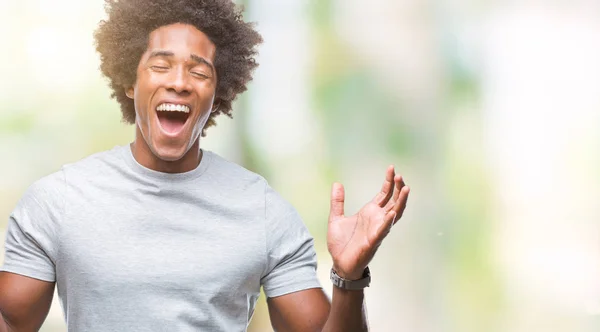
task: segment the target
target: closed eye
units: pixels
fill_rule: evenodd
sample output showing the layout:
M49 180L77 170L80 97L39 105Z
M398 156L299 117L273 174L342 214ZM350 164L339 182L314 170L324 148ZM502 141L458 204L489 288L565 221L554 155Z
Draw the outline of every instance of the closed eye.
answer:
M151 66L151 70L152 69L156 71L166 71L170 68L163 66Z
M207 78L210 77L202 73L198 72L191 72L192 75L199 78Z

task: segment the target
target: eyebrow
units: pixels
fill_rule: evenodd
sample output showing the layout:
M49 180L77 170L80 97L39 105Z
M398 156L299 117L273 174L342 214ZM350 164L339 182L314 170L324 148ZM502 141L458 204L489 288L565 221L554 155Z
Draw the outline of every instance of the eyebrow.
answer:
M198 63L207 65L211 70L214 74L214 66L206 59L200 56L191 53L190 57L192 60ZM154 51L150 53L149 59L154 57L158 57L162 56L167 57L173 57L174 53L170 51L158 50L159 51Z

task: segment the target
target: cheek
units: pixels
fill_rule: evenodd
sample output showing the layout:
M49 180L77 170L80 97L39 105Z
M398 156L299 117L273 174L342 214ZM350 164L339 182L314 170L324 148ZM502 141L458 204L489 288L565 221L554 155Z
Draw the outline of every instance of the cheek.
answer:
M205 83L200 85L196 90L197 91L200 98L206 103L212 104L214 100L216 93L216 87L214 83L211 83L207 82Z
M212 111L216 93L215 90L215 85L206 83L206 85L201 85L196 88L196 92L198 97L198 101L200 101L200 111L202 115L199 117L203 119L206 118L206 120Z
M198 118L194 127L194 131L197 131L202 130L206 123L211 113L209 112L202 113Z
M138 74L138 79L136 82L134 92L134 104L137 117L145 117L149 113L148 109L150 106L151 87L152 87L151 77L146 77L143 74ZM146 121L144 118L142 121Z
M192 137L198 137L201 133L205 126L212 112L209 109L209 111L202 113L197 119L195 124L192 129Z

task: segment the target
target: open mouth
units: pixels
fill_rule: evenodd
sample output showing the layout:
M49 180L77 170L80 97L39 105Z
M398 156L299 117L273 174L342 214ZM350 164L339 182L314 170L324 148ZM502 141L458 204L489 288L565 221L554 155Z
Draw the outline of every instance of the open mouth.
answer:
M190 114L190 110L188 106L184 105L164 103L158 106L156 110L157 115L159 123L162 129L166 132L170 134L176 134L180 132L183 128Z

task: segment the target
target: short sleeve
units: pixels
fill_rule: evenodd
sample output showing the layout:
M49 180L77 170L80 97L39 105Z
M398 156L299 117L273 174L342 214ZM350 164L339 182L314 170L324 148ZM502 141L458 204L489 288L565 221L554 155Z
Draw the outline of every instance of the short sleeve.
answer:
M5 252L3 265L0 270L50 282L55 281L56 241L57 226L62 213L62 187L64 183L61 178L61 172L47 176L30 186L9 217L5 242Z
M266 297L275 297L302 290L313 288L321 288L316 272L317 264L317 259L312 237L295 209L271 188L267 186L265 197L266 234L267 250L267 266L261 281Z

